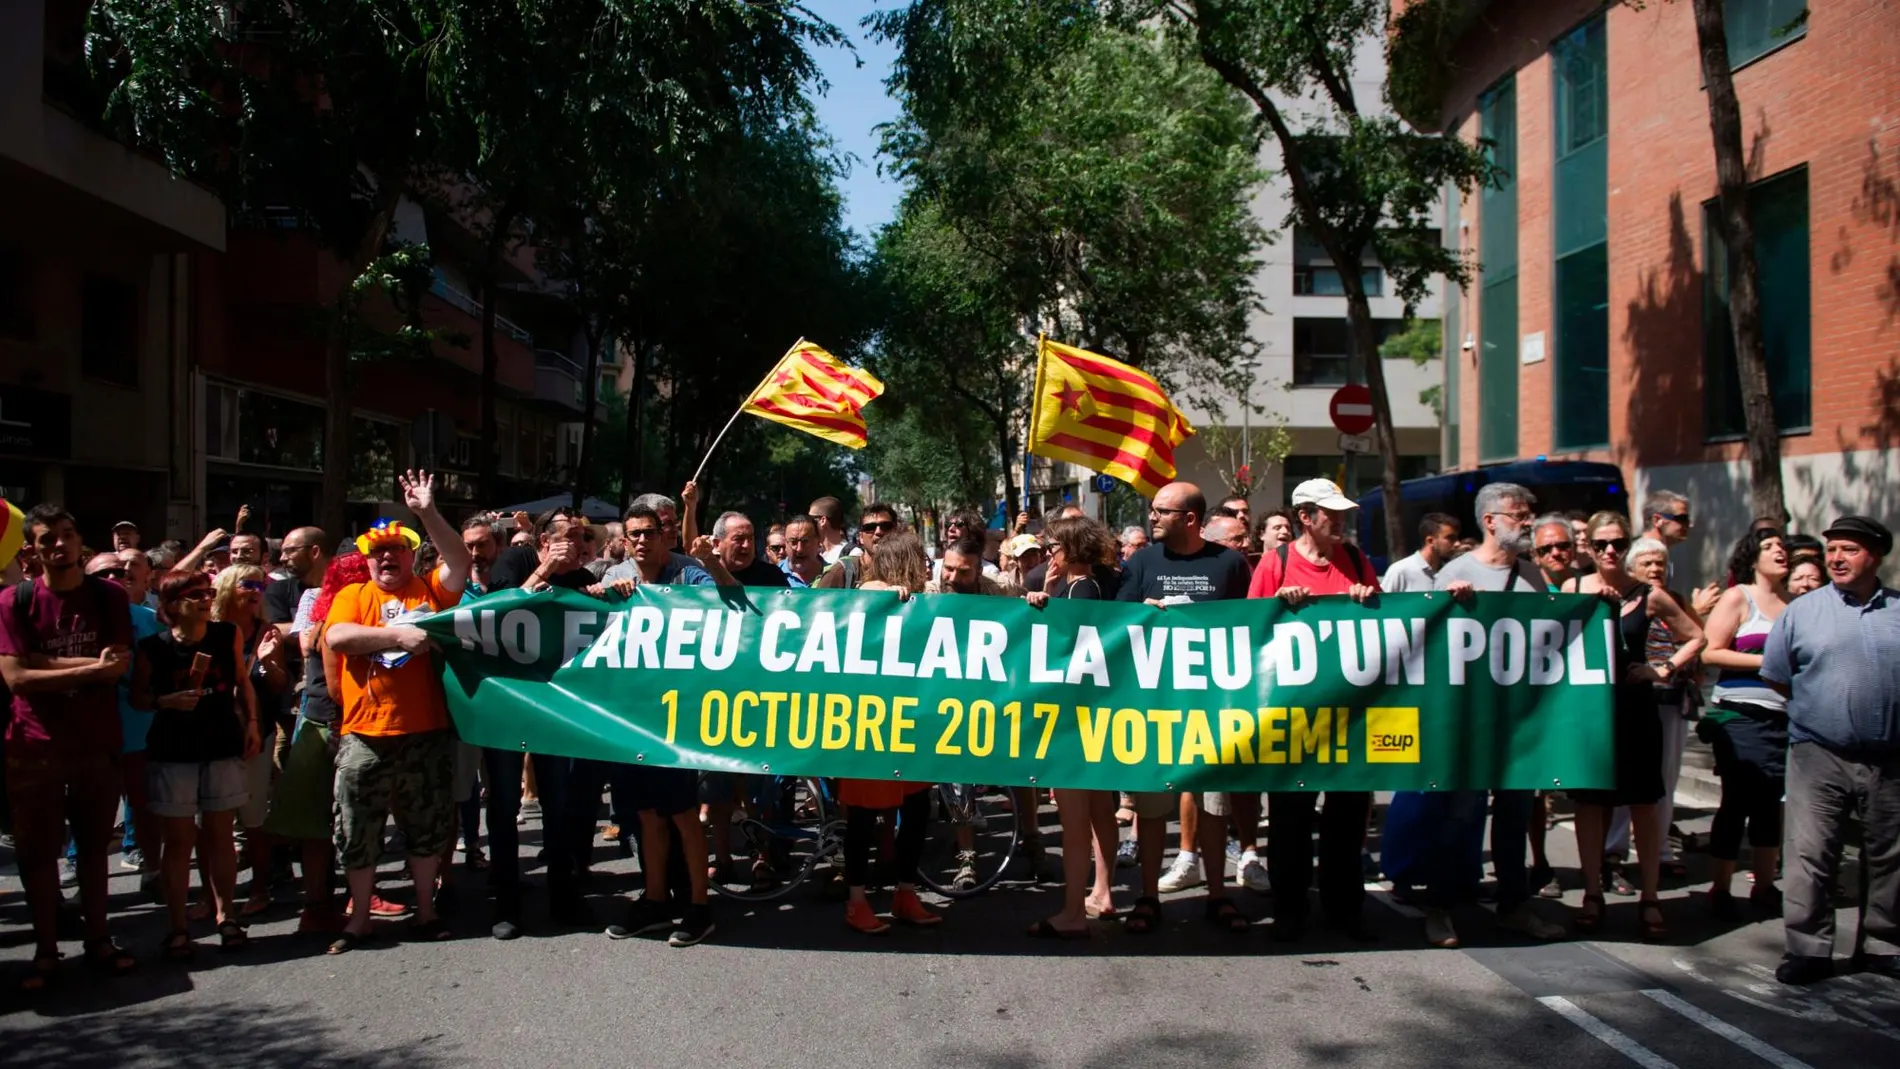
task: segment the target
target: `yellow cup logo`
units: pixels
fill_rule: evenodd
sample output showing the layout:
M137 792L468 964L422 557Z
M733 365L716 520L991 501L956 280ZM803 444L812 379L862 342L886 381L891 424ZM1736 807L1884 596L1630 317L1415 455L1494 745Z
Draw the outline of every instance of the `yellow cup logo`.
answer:
M1368 763L1398 763L1415 764L1420 762L1419 710L1415 707L1370 707L1365 710Z

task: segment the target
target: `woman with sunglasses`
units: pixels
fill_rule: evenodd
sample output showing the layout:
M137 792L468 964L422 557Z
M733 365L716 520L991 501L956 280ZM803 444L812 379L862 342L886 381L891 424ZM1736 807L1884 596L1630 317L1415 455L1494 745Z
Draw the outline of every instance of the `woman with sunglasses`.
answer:
M172 572L158 581L159 615L167 629L139 643L132 685L133 705L155 711L146 747L148 811L159 824L161 881L171 926L161 953L166 961L185 961L194 955L188 911L191 860L196 847L215 908L222 948L235 951L248 943L235 898L236 869L233 818L247 798L244 762L262 751L256 701L245 670L242 643L234 625L211 621L213 585L201 572Z
M284 693L287 683L279 630L263 622L262 599L270 580L257 565L234 565L220 572L215 582L212 620L235 626L244 655L244 667L260 710L275 708L275 696ZM246 759L248 799L237 815L245 834L246 854L251 874L249 896L241 911L246 918L266 912L271 904L271 849L274 839L262 830L269 806L277 724L267 716L259 722L264 745L259 753Z
M1597 594L1616 606L1619 614L1614 709L1614 787L1569 792L1578 806L1575 825L1585 887L1583 907L1573 923L1580 933L1595 933L1601 926L1605 903L1602 880L1607 827L1612 809L1628 805L1640 865L1641 895L1639 902L1645 939L1658 940L1668 935L1659 900L1662 826L1658 823L1656 806L1666 790L1662 770L1665 742L1654 688L1672 682L1700 654L1705 642L1700 626L1668 593L1630 574L1629 562L1662 546L1648 539L1632 546L1629 520L1607 510L1593 515L1586 525L1586 544L1597 571L1565 583L1565 592ZM1670 657L1651 663L1646 656L1651 618L1661 620L1681 643Z

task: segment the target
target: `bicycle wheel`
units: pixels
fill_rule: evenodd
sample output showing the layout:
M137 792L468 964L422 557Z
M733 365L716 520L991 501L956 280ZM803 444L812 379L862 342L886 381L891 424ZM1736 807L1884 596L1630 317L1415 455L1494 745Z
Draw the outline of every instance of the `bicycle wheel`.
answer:
M965 784L941 784L932 789L932 819L918 873L923 883L938 893L957 899L984 893L1001 878L1014 855L1021 831L1010 787Z
M843 823L825 790L816 779L760 776L747 794L747 805L735 814L732 829L733 870L712 881L711 889L724 897L742 901L764 902L783 897L802 884L820 862L841 852Z

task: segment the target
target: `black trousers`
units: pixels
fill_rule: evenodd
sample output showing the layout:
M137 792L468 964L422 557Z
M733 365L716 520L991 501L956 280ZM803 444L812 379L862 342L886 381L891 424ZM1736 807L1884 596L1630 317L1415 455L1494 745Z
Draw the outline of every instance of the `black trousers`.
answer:
M1309 912L1307 891L1314 882L1314 834L1318 834L1318 872L1321 906L1328 919L1336 923L1358 923L1365 897L1360 857L1372 802L1370 792L1328 792L1322 809L1315 810L1321 795L1315 792L1269 792L1268 799L1269 828L1268 867L1274 890L1274 917L1279 921L1304 922Z
M847 882L850 886L863 887L870 882L870 857L875 837L876 820L880 812L901 812L901 822L895 837L895 881L902 883L914 882L922 859L931 811L931 791L917 791L907 796L901 807L895 810L880 810L857 806L849 807L844 843Z

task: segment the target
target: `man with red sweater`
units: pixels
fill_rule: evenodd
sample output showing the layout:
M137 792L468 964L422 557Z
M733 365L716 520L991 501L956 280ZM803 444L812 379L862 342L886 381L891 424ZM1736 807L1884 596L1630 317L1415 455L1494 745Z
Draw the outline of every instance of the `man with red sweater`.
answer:
M1323 811L1316 815L1317 792L1279 791L1268 794L1269 841L1268 868L1275 895L1273 938L1284 941L1298 938L1306 923L1314 863L1312 837L1318 826L1320 901L1329 925L1358 939L1372 938L1363 918L1364 888L1360 859L1372 798L1369 792L1328 791ZM1356 505L1330 480L1312 479L1297 485L1290 499L1302 532L1293 542L1265 551L1251 579L1249 598L1279 597L1291 606L1301 605L1313 597L1345 594L1362 603L1380 592L1379 580L1368 558L1357 546L1345 541Z

